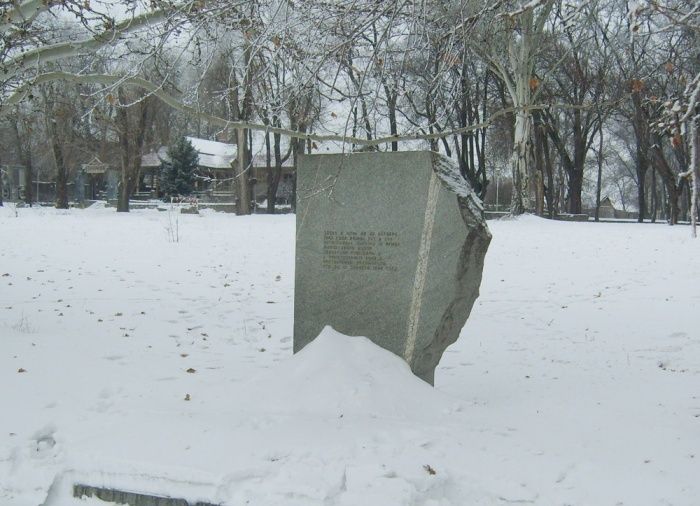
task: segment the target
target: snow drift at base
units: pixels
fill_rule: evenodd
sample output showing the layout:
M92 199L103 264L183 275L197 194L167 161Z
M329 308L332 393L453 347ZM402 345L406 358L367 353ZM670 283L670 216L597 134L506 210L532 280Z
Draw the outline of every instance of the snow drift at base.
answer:
M411 373L405 361L362 337L348 337L328 327L299 353L262 374L232 388L224 410L230 422L204 428L202 434L191 434L192 424L173 429L169 420L139 422L141 414L123 417L121 422L83 442L77 440L67 449L69 468L58 473L43 506L106 504L94 498L72 499L73 484L184 499L193 505L200 501L226 505L251 503L266 504L407 504L433 496L442 498L451 481L441 472L440 476L430 464L426 449L433 445L423 430L445 423L444 417L455 409L454 402ZM131 447L132 461L115 456L110 449ZM173 441L190 441L185 451L177 451ZM186 462L188 466L172 466L172 462ZM146 463L144 455L159 456Z

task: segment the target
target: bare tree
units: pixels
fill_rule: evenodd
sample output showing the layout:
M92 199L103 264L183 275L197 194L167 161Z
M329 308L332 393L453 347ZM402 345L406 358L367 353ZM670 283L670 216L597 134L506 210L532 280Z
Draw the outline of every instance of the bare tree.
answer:
M690 1L676 0L663 6L651 1L630 15L613 1L598 0L572 5L556 0L492 2L420 0L329 2L323 0L264 2L254 0L142 4L133 0L119 20L84 3L46 4L27 0L2 6L7 34L0 51L1 115L29 98L39 86L58 80L89 88L93 104L81 104L81 114L90 118L93 126L73 125L74 135L84 138L97 135L95 116L103 108L116 117L123 154L122 189L128 197L138 178L140 156L150 139L169 137L169 123L182 128L196 120L197 130L211 137L227 135L238 144L238 160L234 172L239 214L252 211L250 184L253 145L263 145L268 171L268 208L272 211L284 161L333 141L355 149L399 149L402 142L427 145L456 159L465 178L484 196L488 187L487 160L500 149L488 129L496 122L498 133L511 132L511 164L514 182L512 212L534 211L554 216L566 197L569 212L582 212L586 160L592 151L597 152L597 201L605 185L604 140L615 120L611 113L616 106L636 134L635 157L640 219L644 219L648 196L652 209L665 201L672 223L678 215L679 173L692 179L692 104L697 104L696 79L679 96L678 127L660 126L659 95L673 95L666 80L651 77L671 56L660 49L669 38L694 48L698 12ZM55 22L48 14L70 12L79 26L68 41L49 30ZM157 134L158 101L176 111ZM60 68L50 64L84 54L80 68ZM618 70L623 87L613 90L611 71ZM638 34L632 38L621 36L625 25ZM676 59L684 74L692 64ZM676 149L673 139L680 135L682 149Z
M141 170L141 160L146 148L147 134L153 124L155 97L143 97L123 86L118 89L118 102L116 110L116 128L121 149L121 174L118 189L118 195L117 212L128 212L130 198L137 188Z

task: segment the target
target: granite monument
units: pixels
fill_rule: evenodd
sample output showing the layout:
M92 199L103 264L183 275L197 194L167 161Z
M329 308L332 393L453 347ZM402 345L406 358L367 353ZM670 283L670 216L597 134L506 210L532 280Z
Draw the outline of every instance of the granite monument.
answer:
M361 153L300 156L297 173L296 256L294 330L294 352L299 351L319 334L326 324L347 335L362 335L405 359L417 376L432 384L436 367L445 349L457 339L479 293L484 259L491 237L483 215L480 201L452 161L436 153L426 152Z

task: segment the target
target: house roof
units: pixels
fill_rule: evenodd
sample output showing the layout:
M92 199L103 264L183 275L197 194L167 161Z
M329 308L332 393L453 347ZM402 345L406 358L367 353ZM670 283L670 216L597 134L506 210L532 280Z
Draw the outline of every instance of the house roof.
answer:
M142 168L148 168L159 167L163 161L169 161L169 158L167 154L167 147L163 146L156 151L153 151L149 153L142 155L141 164Z
M232 167L232 163L235 161L237 154L237 149L236 145L191 137L186 137L198 153L199 157L199 165L203 167L219 169L228 169Z
M196 138L194 137L186 137L190 142L198 154L199 160L198 165L201 167L217 169L230 169L236 158L237 150L236 145ZM153 151L142 156L142 167L147 168L159 167L163 161L170 161L168 154L168 146L162 146L157 151Z
M90 174L102 174L106 172L110 168L109 164L103 162L95 155L90 162L82 164L82 169L85 173Z

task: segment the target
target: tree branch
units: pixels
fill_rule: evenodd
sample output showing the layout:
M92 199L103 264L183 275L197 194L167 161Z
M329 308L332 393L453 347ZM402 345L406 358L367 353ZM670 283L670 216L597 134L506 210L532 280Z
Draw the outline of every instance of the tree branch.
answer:
M17 25L33 21L39 14L48 10L50 6L50 2L43 0L27 0L15 4L2 14L0 22L0 33L6 33L15 28Z
M107 28L99 34L83 40L58 43L35 48L8 60L0 66L0 79L9 80L28 68L78 55L82 51L95 51L107 45L112 44L121 37L145 27L160 23L168 19L174 12L186 10L191 6L195 0L191 0L184 3L149 12L133 17Z
M102 74L74 74L67 72L56 71L43 74L18 88L13 95L0 105L0 118L11 112L13 106L28 98L33 86L58 80L62 80L80 84L101 84L113 88L119 86L135 86L143 89L171 107L188 115L205 120L218 127L234 129L247 129L255 131L275 133L293 138L321 142L340 142L368 146L373 146L387 143L423 140L429 141L478 130L489 127L495 119L516 112L519 108L512 107L501 109L491 114L488 120L456 129L429 134L412 132L370 139L337 134L321 135L244 121L233 121L212 114L201 112L197 108L183 104L179 98L164 91L161 86L139 77ZM544 104L527 108L532 110L537 109L578 108L583 109L600 106L600 104Z

